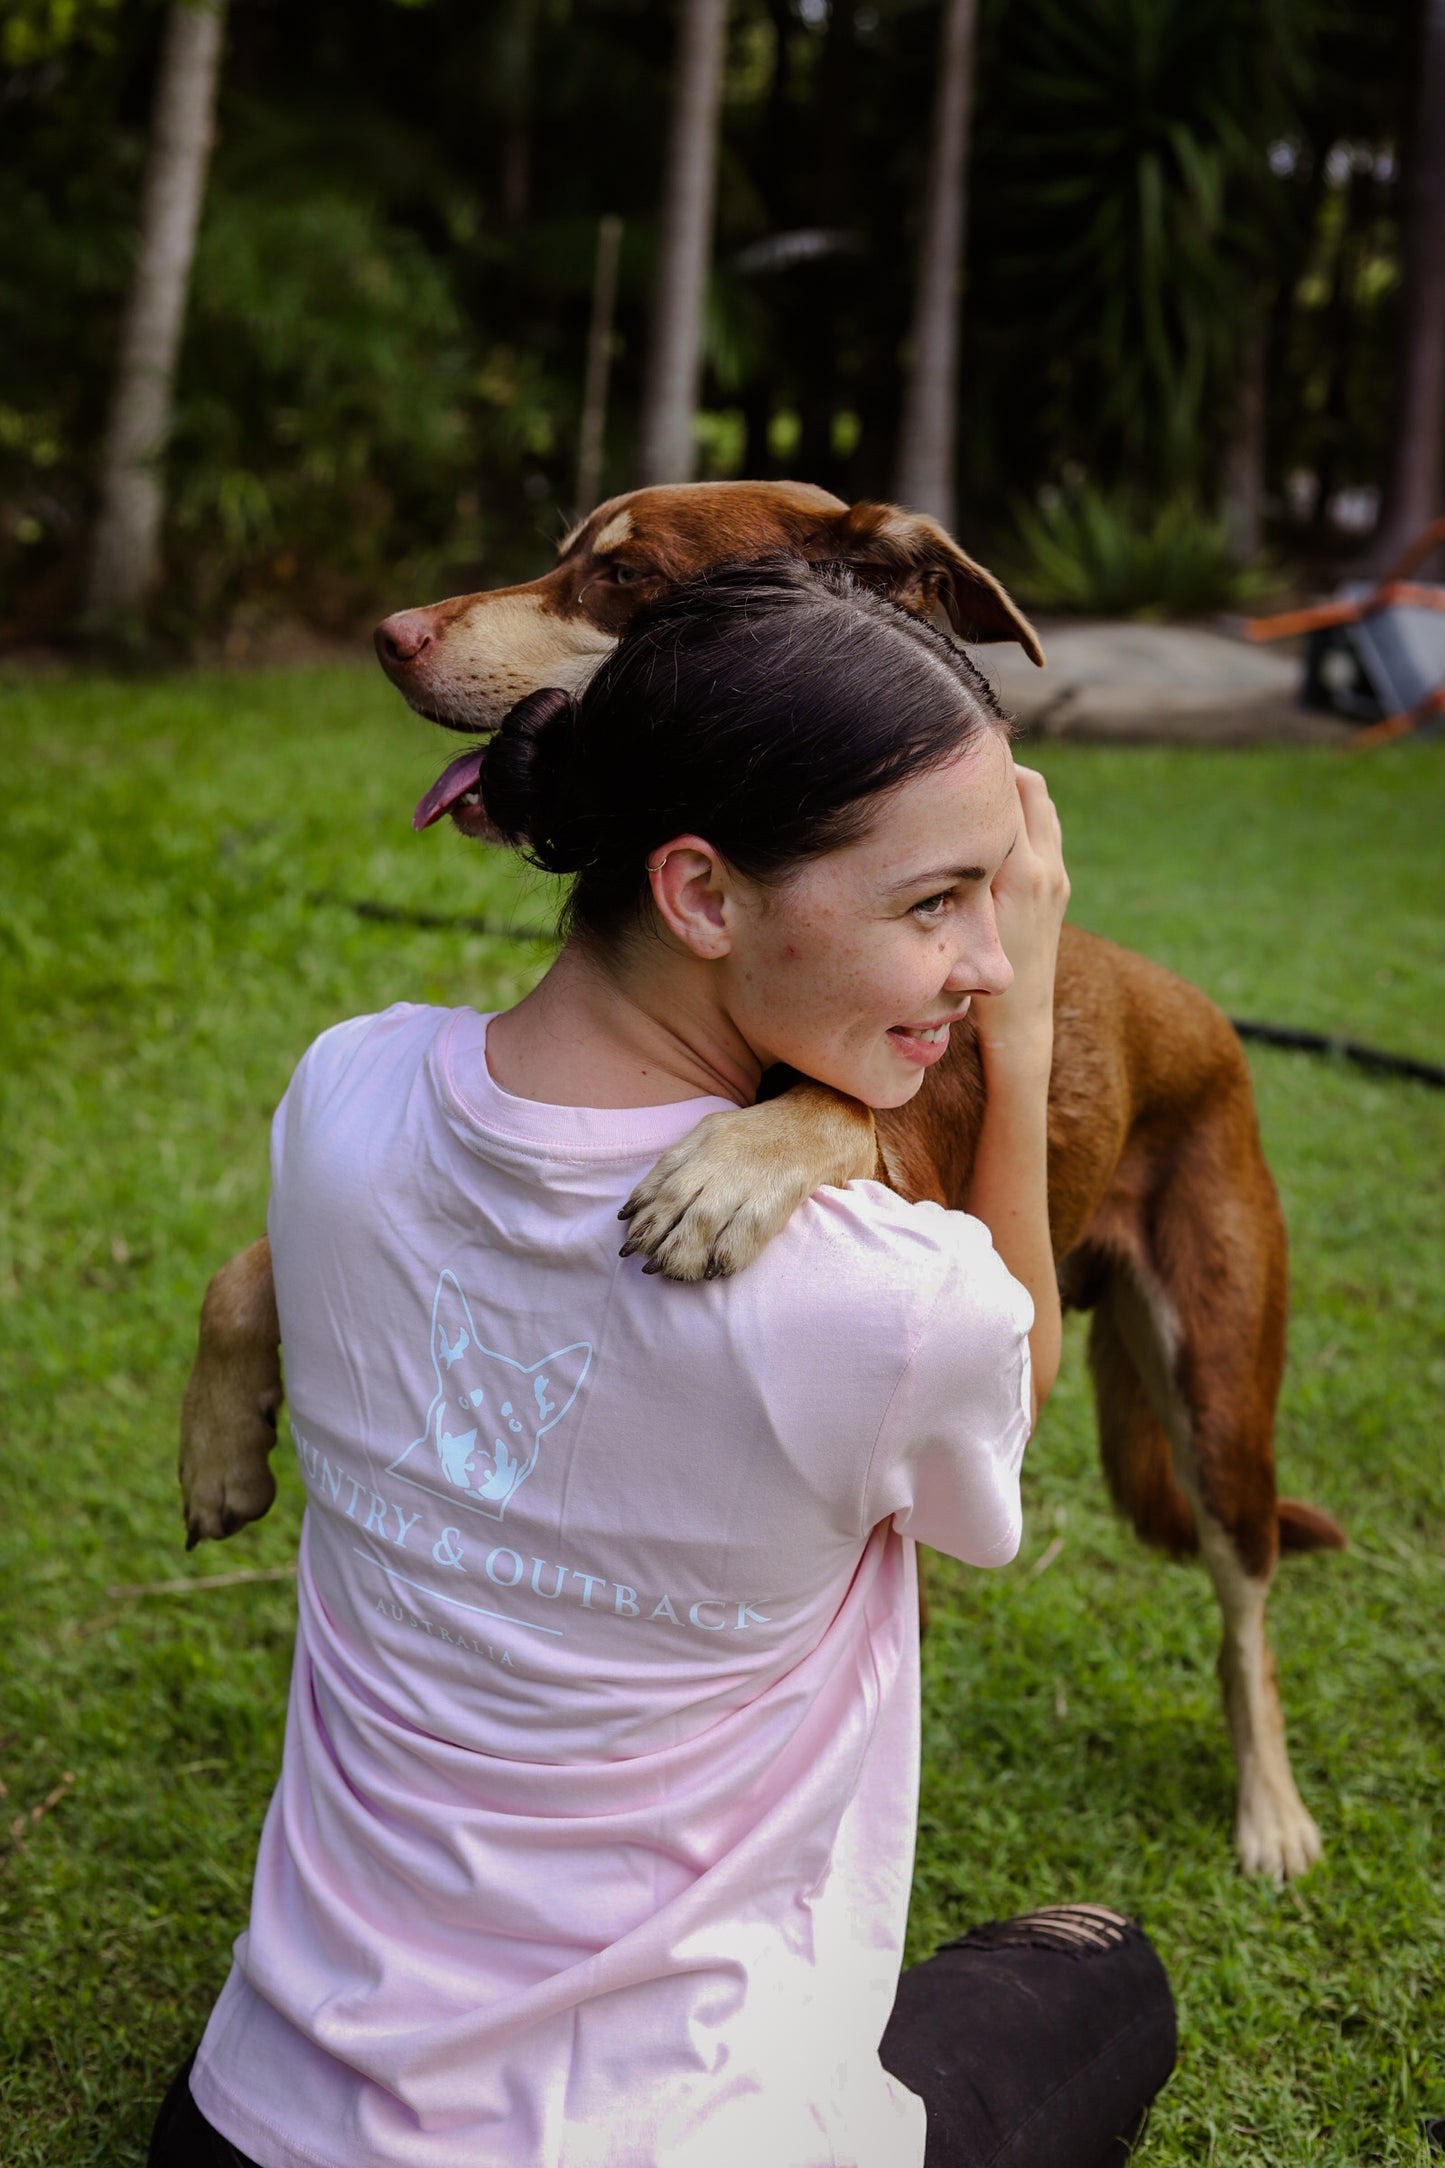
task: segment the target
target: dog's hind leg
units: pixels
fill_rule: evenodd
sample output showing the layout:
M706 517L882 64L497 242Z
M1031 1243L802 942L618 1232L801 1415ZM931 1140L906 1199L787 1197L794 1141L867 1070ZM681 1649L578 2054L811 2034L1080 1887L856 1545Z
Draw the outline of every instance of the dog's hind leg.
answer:
M1243 1869L1279 1880L1306 1871L1321 1854L1320 1834L1299 1795L1289 1763L1273 1658L1264 1616L1279 1541L1270 1433L1282 1346L1282 1308L1276 1349L1245 1330L1215 1340L1206 1318L1191 1317L1187 1333L1162 1282L1138 1255L1111 1271L1094 1315L1090 1352L1098 1399L1105 1465L1113 1495L1145 1537L1175 1554L1200 1549L1224 1618L1219 1673L1239 1777L1234 1843Z
M1318 1828L1299 1795L1289 1760L1274 1656L1266 1634L1265 1611L1270 1577L1248 1571L1229 1532L1206 1511L1201 1516L1201 1547L1223 1615L1224 1631L1218 1667L1239 1776L1235 1844L1243 1870L1280 1881L1307 1872L1324 1849Z
M1146 1542L1177 1558L1194 1554L1199 1547L1193 1507L1175 1477L1170 1440L1155 1413L1137 1367L1123 1340L1117 1309L1120 1295L1111 1282L1097 1299L1090 1321L1088 1357L1093 1384L1104 1473L1115 1505Z

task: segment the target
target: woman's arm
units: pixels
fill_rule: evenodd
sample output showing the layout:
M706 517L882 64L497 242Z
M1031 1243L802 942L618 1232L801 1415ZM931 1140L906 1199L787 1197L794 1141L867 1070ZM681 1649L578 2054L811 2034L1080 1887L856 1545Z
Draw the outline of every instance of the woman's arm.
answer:
M1012 984L1004 995L975 995L972 1006L983 1063L987 1100L966 1207L988 1226L1000 1256L1034 1301L1035 1320L1030 1336L1034 1418L1056 1379L1061 1349L1061 1309L1049 1228L1047 1182L1047 1103L1053 1039L1053 993L1059 934L1069 896L1059 822L1042 775L1021 767L1016 772L1021 815L1016 844L992 885L1001 941L1015 972Z

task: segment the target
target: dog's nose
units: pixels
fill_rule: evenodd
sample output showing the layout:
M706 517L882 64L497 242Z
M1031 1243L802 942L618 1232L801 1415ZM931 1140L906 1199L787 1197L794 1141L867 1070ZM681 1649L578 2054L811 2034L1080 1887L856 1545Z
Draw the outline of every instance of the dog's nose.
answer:
M408 665L414 662L432 642L433 635L427 620L428 613L422 610L398 612L385 620L376 628L373 637L377 655L383 665Z

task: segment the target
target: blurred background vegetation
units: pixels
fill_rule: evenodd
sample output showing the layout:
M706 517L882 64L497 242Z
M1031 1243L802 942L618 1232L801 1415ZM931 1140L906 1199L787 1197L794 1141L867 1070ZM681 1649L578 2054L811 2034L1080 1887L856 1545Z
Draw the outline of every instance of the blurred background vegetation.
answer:
M576 506L579 412L600 218L623 221L602 493L633 482L678 16L658 0L234 0L226 25L215 141L189 292L164 474L163 564L149 629L179 646L238 637L277 618L347 632L378 611L537 571ZM1392 456L1408 184L1418 94L1423 0L980 0L975 29L955 485L959 528L1043 607L1198 611L1246 596L1262 554L1323 571L1366 543ZM696 459L702 475L799 476L851 497L892 495L939 47L938 0L733 0L728 12ZM0 639L24 647L66 638L77 624L168 9L157 0L6 0L0 15L0 233Z

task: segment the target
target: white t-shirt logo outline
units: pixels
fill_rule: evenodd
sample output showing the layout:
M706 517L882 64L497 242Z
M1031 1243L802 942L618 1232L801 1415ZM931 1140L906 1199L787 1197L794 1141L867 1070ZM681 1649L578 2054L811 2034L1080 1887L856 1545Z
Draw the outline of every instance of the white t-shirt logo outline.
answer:
M570 1343L526 1364L486 1347L478 1338L467 1299L455 1275L445 1268L439 1275L432 1309L430 1343L436 1387L423 1430L389 1466L389 1473L447 1502L502 1521L508 1503L536 1467L542 1437L567 1415L590 1368L593 1348L586 1340ZM530 1380L530 1400L518 1387Z

